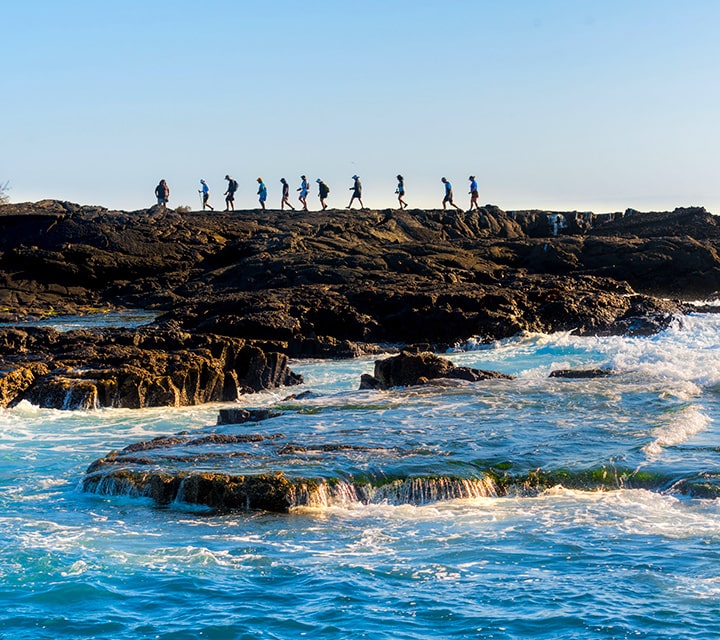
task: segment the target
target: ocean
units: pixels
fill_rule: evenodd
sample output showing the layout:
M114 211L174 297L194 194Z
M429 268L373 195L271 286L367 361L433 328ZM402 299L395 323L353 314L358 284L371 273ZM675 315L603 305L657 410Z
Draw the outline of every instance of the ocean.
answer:
M0 637L13 639L78 638L191 640L226 639L364 638L393 640L439 638L553 638L720 638L720 506L715 496L720 476L720 313L683 316L659 336L580 338L569 333L524 335L488 345L470 342L445 355L457 364L513 374L517 379L447 384L383 391L358 391L360 374L373 372L374 358L339 361L294 361L291 368L305 377L304 386L242 397L237 406L280 408L281 416L243 428L281 433L296 443L322 445L284 460L263 453L235 464L329 477L401 478L482 478L485 468L520 475L537 471L560 472L569 480L534 491L515 488L500 496L490 489L454 499L432 489L430 481L416 491L387 490L362 499L348 493L292 509L290 513L240 512L217 513L182 503L160 506L145 498L84 493L80 483L91 461L131 443L183 431L214 431L220 405L166 409L70 411L44 410L26 403L0 412ZM548 378L554 368L612 368L614 375L592 379ZM327 445L340 441L355 445L340 452ZM311 391L297 400L286 396Z

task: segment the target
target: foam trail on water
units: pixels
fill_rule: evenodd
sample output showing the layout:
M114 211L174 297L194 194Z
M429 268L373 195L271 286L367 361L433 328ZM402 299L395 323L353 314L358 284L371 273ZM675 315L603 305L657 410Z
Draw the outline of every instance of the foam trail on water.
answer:
M684 443L700 432L706 429L712 420L693 406L684 408L671 419L668 424L657 428L653 433L654 440L643 447L643 451L649 456L655 457L661 454L664 449Z

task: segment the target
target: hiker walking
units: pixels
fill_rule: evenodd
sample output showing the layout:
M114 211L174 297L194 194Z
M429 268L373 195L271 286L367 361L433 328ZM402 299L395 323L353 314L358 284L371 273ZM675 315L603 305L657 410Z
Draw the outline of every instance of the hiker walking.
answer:
M300 188L296 191L300 191L299 200L302 203L304 211L308 211L306 199L309 191L310 186L307 180L305 175L301 175L301 180L302 180Z
M361 198L362 186L358 176L354 175L352 178L354 181L353 187L349 188L353 192L349 204L347 208L350 209L354 200L356 199L360 202L361 209L365 209Z
M323 211L327 209L326 199L330 191L328 186L319 178L315 180L318 184L319 191L318 192L319 197L322 207Z
M163 178L159 183L155 189L155 195L157 199L157 204L165 208L169 200L170 191L166 182Z
M296 209L289 203L289 186L285 178L281 178L282 190L281 210L284 210L286 204L290 209L294 211Z
M238 188L238 183L230 175L226 175L224 179L228 181L228 185L225 195L226 208L225 211L234 210L234 195Z
M452 206L458 211L461 211L461 208L457 205L454 204L453 199L452 185L445 177L441 177L441 181L445 186L445 196L443 200L443 209L446 210L448 202Z
M404 201L403 198L405 194L404 181L403 175L397 175L398 184L395 192L398 196L398 200L401 211L408 206Z
M470 206L470 211L475 210L480 210L478 202L479 195L478 190L478 185L474 176L469 176L470 185L470 189L469 194L471 195Z
M202 186L200 191L198 192L202 194L202 206L204 211L206 207L213 211L215 209L208 203L209 197L209 188L205 180L201 178L200 182Z
M259 202L261 206L262 210L265 210L265 202L267 198L267 188L262 179L258 176L257 181L259 185L257 193L259 197Z

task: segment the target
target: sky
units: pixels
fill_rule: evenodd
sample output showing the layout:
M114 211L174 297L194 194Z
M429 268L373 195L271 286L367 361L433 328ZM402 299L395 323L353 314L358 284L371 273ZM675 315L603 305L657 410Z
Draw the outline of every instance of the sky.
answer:
M440 208L444 175L453 183L456 202L469 207L468 177L476 175L482 201L508 210L651 211L698 205L720 214L720 188L716 159L720 143L720 37L720 0L364 0L360 2L268 0L261 2L206 0L3 0L1 9L0 184L9 182L12 203L51 198L130 211L154 205L154 187L164 177L171 188L170 205L200 208L199 179L209 182L211 204L222 209L228 172L239 182L236 209L257 207L257 177L267 182L269 206L279 209L281 176L289 181L294 201L301 174L328 182L330 207L346 207L354 174L361 175L364 205L377 209L396 205L396 174L405 175L406 200L411 207ZM308 203L319 206L315 187Z

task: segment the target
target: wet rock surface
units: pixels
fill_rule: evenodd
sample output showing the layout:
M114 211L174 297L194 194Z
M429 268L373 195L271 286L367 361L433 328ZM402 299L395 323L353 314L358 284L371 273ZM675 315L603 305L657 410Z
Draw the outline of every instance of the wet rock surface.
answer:
M216 401L234 401L241 394L298 384L303 380L289 370L287 355L262 350L240 339L157 329L135 330L58 332L52 329L0 329L0 343L3 349L3 367L0 371L0 407L12 406L25 399L44 408L69 409L89 409L103 407L139 408L161 406L184 406Z
M509 496L533 496L555 486L591 491L639 488L662 493L670 486L676 494L704 498L718 498L720 489L702 477L677 478L674 473L617 465L610 461L590 468L560 467L544 469L504 460L478 459L472 454L472 447L459 447L458 443L439 434L433 445L418 443L412 428L396 434L393 445L366 437L365 443L351 442L352 434L344 430L326 434L299 426L297 418L285 422L288 434L271 430L268 424L248 426L238 424L210 427L196 432L160 437L126 446L122 451L112 451L90 465L82 481L83 491L100 495L120 495L147 498L160 505L184 508L188 505L205 507L214 511L241 510L263 510L284 513L300 507L385 503L421 505L444 500ZM323 410L320 405L294 408L300 413L315 415Z
M491 379L498 379L513 380L513 376L493 371L488 371L467 367L456 367L452 361L428 352L411 353L404 350L400 355L375 361L374 377L363 373L360 389L388 389L394 387L409 386L423 384L435 379L454 379L472 382Z
M549 377L554 378L581 379L589 379L606 377L614 374L614 371L609 369L595 368L590 369L560 369L551 371Z

